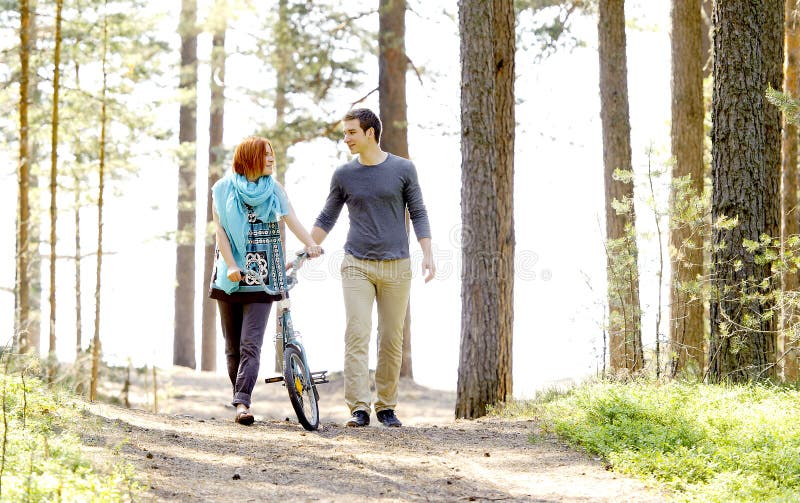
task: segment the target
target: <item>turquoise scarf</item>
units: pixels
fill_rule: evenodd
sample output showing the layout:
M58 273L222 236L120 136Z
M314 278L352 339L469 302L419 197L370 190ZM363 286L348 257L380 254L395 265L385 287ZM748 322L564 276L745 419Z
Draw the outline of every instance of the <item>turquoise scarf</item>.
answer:
M245 256L249 226L246 205L252 207L257 218L263 222L273 222L288 213L288 200L285 193L272 176L263 176L254 182L249 182L245 176L234 173L229 173L212 186L212 194L216 211L219 217L219 223L225 231L231 246L234 260L241 270L245 270ZM229 294L239 289L239 283L227 279L228 269L220 253L218 260L215 286Z

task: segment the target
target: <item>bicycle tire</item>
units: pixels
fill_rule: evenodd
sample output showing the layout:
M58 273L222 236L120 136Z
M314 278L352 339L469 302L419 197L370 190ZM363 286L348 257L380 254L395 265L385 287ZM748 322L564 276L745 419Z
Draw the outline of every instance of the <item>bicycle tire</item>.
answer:
M300 423L306 430L313 431L319 427L319 411L315 387L309 371L304 364L301 351L297 346L289 345L284 348L284 382L292 405Z

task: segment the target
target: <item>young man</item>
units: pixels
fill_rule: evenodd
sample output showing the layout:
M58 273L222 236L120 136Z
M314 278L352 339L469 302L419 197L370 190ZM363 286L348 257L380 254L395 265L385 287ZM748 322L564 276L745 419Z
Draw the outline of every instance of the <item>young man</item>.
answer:
M350 225L341 270L347 322L345 333L345 399L352 415L345 425L355 427L367 426L370 421L371 399L369 380L368 357L373 305L377 300L378 320L378 358L375 376L377 396L374 406L377 418L385 426L398 427L402 424L395 415L400 368L402 360L403 327L409 296L411 274L408 237L405 225L405 211L407 207L423 253L422 268L426 283L435 276L435 268L431 251L430 226L413 162L380 150L381 121L369 109L353 109L343 118L344 140L352 153L359 157L337 168L332 177L329 196L310 234L319 245L334 226L344 204L348 207Z

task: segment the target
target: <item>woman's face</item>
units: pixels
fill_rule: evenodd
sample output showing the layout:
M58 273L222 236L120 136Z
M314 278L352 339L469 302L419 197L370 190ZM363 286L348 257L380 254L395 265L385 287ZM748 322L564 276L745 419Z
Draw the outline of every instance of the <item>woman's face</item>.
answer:
M261 176L268 176L272 174L274 166L274 154L268 142L265 146L266 152L266 157L263 171Z

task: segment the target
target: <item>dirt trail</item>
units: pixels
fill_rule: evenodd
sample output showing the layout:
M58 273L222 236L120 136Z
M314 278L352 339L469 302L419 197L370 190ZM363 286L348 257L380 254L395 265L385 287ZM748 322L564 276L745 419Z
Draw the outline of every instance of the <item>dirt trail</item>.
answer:
M379 426L373 415L371 427L357 429L340 426L347 417L340 378L320 387L322 427L316 432L306 432L297 422L282 385L259 383L253 397L257 422L249 428L232 423L233 409L224 403L229 387L225 377L177 370L161 376L168 396L159 396L160 414L102 404L87 405L88 421L97 425L83 435L90 452L102 459L115 451L135 467L140 481L149 489L143 500L164 501L355 501L359 498L383 501L663 501L666 496L646 487L642 483L605 470L601 462L569 449L551 438L528 442L538 431L535 422L492 419L452 421L454 393L431 390L403 381L398 414L405 426L394 430Z

